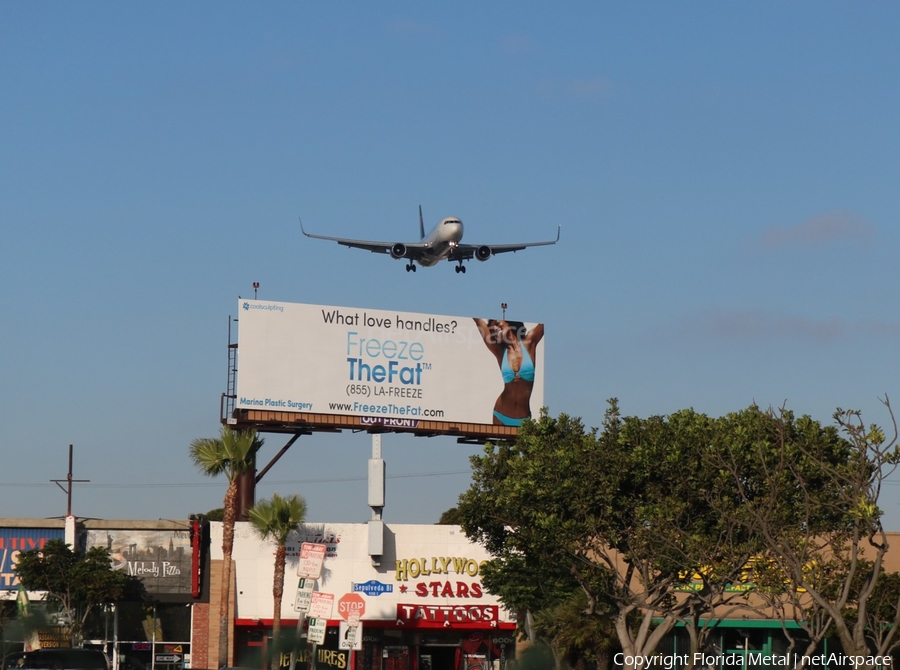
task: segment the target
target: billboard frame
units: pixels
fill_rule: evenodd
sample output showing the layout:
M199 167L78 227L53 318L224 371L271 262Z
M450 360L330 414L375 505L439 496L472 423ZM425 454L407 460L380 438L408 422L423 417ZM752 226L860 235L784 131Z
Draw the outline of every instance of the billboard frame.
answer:
M482 444L488 441L511 441L517 439L518 427L510 426L424 420L375 420L371 417L271 411L244 409L232 409L229 417L226 411L228 395L223 393L220 414L221 423L239 430L253 429L259 432L275 433L308 434L315 432L341 432L345 430L373 433L403 433L423 437L447 436L456 437L458 443L471 444Z
M457 438L457 442L463 444L483 444L489 441L514 441L518 433L518 426L512 426L465 422L416 419L391 419L380 417L302 412L290 412L236 407L237 399L238 346L232 325L238 322L237 318L229 316L228 325L228 371L226 391L220 397L220 422L238 430L252 429L262 433L284 433L298 436L315 432L329 432L338 433L348 430L356 432L410 434L421 437L449 436Z

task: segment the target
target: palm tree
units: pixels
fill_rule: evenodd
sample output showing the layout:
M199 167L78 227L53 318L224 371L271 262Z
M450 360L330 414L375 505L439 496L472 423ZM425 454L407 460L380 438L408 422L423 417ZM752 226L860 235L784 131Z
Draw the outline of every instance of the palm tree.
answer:
M228 608L230 596L231 576L231 559L233 550L237 495L237 480L240 475L252 471L255 463L255 455L264 442L253 430L237 431L223 425L219 438L199 438L192 441L190 447L190 459L204 475L214 477L224 474L229 481L224 501L223 536L223 569L222 574L218 653L220 667L228 664Z
M281 626L281 611L284 587L286 555L286 542L289 535L300 527L305 520L307 509L305 500L300 495L292 495L284 498L275 492L270 500L263 500L254 505L248 512L249 518L261 539L275 542L277 546L275 554L273 585L274 608L273 613L273 649L278 651ZM272 655L272 668L277 667L276 661L277 655Z
M254 528L261 539L275 542L275 572L272 578L272 598L274 602L274 608L272 616L272 648L277 652L279 648L278 639L281 634L281 601L284 594L284 585L285 545L290 534L299 528L306 519L306 501L298 495L293 495L283 498L275 492L270 500L261 500L252 507L248 513ZM277 667L273 653L272 668Z

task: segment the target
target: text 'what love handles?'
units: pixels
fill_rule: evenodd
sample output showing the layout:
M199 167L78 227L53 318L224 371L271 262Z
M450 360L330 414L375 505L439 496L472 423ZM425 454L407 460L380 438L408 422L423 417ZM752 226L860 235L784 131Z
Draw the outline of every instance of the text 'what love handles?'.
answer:
M321 310L324 323L338 325L411 332L455 334L459 325L458 320L442 321L433 316L429 316L423 319L410 319L397 315L393 317L380 315L371 315L366 312L355 311L351 312L338 309L326 310Z

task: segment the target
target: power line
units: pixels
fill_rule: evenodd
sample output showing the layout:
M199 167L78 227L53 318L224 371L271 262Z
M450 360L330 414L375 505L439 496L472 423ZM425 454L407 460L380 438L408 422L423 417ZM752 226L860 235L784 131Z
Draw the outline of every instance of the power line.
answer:
M215 481L184 483L124 483L108 484L92 482L83 484L81 489L115 489L156 488L163 489L172 488L221 487L224 480ZM367 481L367 476L356 476L354 477L346 477L303 479L261 481L257 486L334 483L361 481ZM398 479L463 475L471 475L471 470L397 474L387 475L387 479ZM0 482L0 488L31 488L50 487L52 484L12 482Z

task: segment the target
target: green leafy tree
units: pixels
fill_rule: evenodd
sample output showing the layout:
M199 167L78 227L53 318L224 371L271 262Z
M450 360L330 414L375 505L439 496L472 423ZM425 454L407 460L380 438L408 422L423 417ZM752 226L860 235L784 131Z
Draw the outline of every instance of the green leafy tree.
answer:
M580 420L561 414L556 420L544 414L521 428L516 442L487 446L483 455L473 457L473 484L460 500L461 523L469 538L481 542L495 558L485 568L484 585L514 610L548 611L566 604L577 589L584 593L583 619L607 618L626 656L649 656L679 620L687 623L694 652L702 649L712 629L710 611L746 606L745 594L730 591L727 586L738 580L750 557L758 550L753 537L737 524L712 512L709 499L730 497L731 481L710 463L709 452L723 426L689 409L666 417L621 417L616 400L611 401L601 430L586 431Z
M19 553L15 570L20 581L27 591L45 591L45 600L53 603L68 621L72 644L78 644L86 621L94 609L105 604L120 601L141 599L143 591L141 581L121 571L112 569L108 550L100 547L93 547L83 554L77 553L61 539L50 540L42 549L27 550Z
M274 562L273 587L273 646L276 652L272 656L272 667L277 668L277 652L280 648L281 612L284 589L286 554L286 543L290 534L299 529L305 520L307 509L306 501L298 495L283 497L276 493L270 499L259 501L249 511L249 518L256 532L261 539L275 542L276 546Z
M850 627L855 628L858 624L858 619L862 616L868 618L862 628L869 642L869 648L879 650L884 649L895 650L897 645L896 636L889 640L888 635L895 635L898 607L900 607L900 573L882 571L878 575L875 589L869 593L865 602L860 606L860 594L866 592L867 583L873 574L874 566L867 560L859 571L858 584L853 590L849 605L845 610L844 617Z
M443 512L438 520L437 525L459 525L461 522L461 517L458 508L454 507Z
M900 592L897 575L884 572L883 561L889 542L881 521L882 512L878 505L881 486L898 465L897 427L887 399L883 399L894 427L891 440L879 426L864 424L859 411L836 411L834 426L823 426L806 416L798 417L786 409L749 412L743 417L743 432L733 434L733 441L719 445L718 466L730 476L740 504L720 512L763 540L763 560L758 561L757 578L779 618L795 620L810 638L803 652L810 655L825 635L837 636L846 654L865 657L888 654L900 644Z
M534 625L539 635L548 642L559 659L564 659L566 665L576 670L592 667L602 670L609 668L610 654L617 646L615 642L615 633L610 618L596 612L587 612L587 597L583 590L575 590L567 599L552 607L547 607L534 613Z
M608 664L608 652L613 648L616 635L611 619L602 609L588 607L587 596L564 563L542 563L538 558L521 553L513 553L486 563L482 566L482 580L488 590L517 612L517 617L529 639L552 655L557 668L567 665L574 668L592 666L605 670Z
M240 475L252 471L255 466L255 455L263 444L263 439L258 436L255 431L236 431L227 426L223 426L219 438L200 438L192 441L189 452L192 462L205 475L213 477L224 475L228 481L228 485L223 504L223 561L219 623L218 657L220 665L228 665L229 635L228 610L230 596L232 573L232 559L238 488L237 482Z

